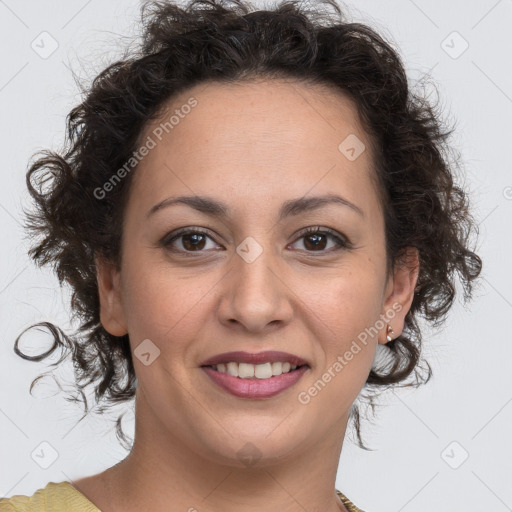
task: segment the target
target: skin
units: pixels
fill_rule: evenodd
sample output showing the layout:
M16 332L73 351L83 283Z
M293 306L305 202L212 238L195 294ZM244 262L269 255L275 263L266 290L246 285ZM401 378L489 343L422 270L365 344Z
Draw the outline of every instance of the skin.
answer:
M102 326L117 337L129 333L132 352L144 339L150 339L161 353L148 367L134 356L137 380L135 445L127 458L102 473L79 480L73 484L103 511L175 510L239 512L328 511L346 510L335 493L335 480L350 408L369 375L378 343L386 344L386 327L380 329L307 405L299 403L297 393L308 390L349 348L358 335L399 304L401 308L389 321L395 338L401 333L412 301L418 274L417 251L410 249L408 263L386 274L383 213L372 172L370 144L350 100L339 92L298 82L275 80L234 84L202 83L167 103L171 114L193 95L199 103L141 162L134 175L125 216L120 273L106 261L97 260ZM299 355L311 366L298 383L274 397L261 400L237 398L215 386L199 365L212 355L235 350L254 352L279 350ZM225 203L233 212L227 219L214 218L184 205L169 206L146 218L146 214L159 200L178 195L205 195ZM277 222L277 215L283 201L331 193L340 195L363 210L363 216L346 206L333 204ZM315 249L314 239L297 233L309 226L329 227L352 242L352 249L339 248L330 236L321 237L320 249ZM198 227L209 231L196 251L190 237L181 237L165 248L158 242L171 232L184 227ZM337 147L350 134L356 134L367 149L352 162ZM253 237L264 251L249 264L235 250L247 237ZM260 459L250 466L236 454L248 443L255 445ZM170 113L146 126L141 141Z

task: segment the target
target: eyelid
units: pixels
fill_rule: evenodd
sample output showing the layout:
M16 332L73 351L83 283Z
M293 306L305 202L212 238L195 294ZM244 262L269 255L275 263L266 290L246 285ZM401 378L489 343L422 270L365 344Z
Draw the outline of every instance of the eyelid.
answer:
M194 234L194 233L207 235L213 240L217 243L215 239L216 235L211 231L207 228L190 226L192 227L188 227L180 228L167 234L161 239L161 243L164 247L168 245L173 241L186 234Z

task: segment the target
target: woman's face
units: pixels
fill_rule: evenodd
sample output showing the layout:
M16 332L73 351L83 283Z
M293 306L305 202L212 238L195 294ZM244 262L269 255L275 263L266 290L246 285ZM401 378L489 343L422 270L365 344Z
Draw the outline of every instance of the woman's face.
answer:
M167 113L147 126L139 141L151 147L134 174L125 215L120 275L100 266L101 317L104 327L114 335L129 335L138 382L137 415L146 432L160 433L209 459L231 464L243 464L241 455L248 446L266 461L341 442L350 408L368 377L378 342L385 343L387 322L398 336L411 301L417 274L405 269L387 277L383 215L371 169L370 143L348 98L326 89L281 81L264 81L233 85L201 84L172 100ZM202 365L210 358L233 350L256 354L265 351L281 351L302 358L307 364L293 385L271 396L238 396L218 385ZM160 202L181 196L203 197L222 204L225 212L202 211L182 202L154 209ZM237 382L260 393L269 379L257 379L256 384ZM308 201L329 195L343 200L321 203ZM180 228L197 229L201 234L187 233L172 239ZM305 228L321 228L319 234L301 234ZM162 127L174 113L173 122Z

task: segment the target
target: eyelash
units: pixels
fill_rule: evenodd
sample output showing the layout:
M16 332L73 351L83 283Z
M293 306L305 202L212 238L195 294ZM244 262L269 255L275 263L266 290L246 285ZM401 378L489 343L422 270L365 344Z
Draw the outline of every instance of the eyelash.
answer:
M320 226L316 226L303 229L298 234L296 241L309 235L316 234L327 235L334 239L338 246L337 248L329 250L317 251L305 251L311 253L318 252L322 254L327 254L332 252L336 252L340 250L348 250L353 248L352 243L345 237L340 235L335 231L329 228L323 228ZM213 239L209 232L199 228L183 228L174 233L167 235L161 242L164 247L168 250L175 253L179 253L188 257L195 257L193 253L200 253L206 251L185 251L180 249L170 248L170 244L184 235L195 234L205 235L212 239Z

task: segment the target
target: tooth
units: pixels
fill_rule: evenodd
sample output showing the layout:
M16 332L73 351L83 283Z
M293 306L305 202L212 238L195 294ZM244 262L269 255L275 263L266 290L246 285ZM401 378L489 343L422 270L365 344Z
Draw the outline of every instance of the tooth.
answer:
M243 363L239 363L238 373L240 378L249 378L254 377L254 365L252 364Z
M271 364L267 362L267 363L255 365L255 369L254 373L256 378L260 379L264 379L272 377L273 374Z
M280 362L275 362L273 363L272 364L272 374L275 376L277 376L283 373L282 370L282 363Z
M269 362L256 365L245 363L229 362L227 363L220 363L214 366L214 368L221 373L226 373L232 376L242 378L252 378L265 379L295 370L299 366L288 362Z
M235 362L229 362L227 365L227 373L232 376L237 377L239 376L239 368L237 363Z

